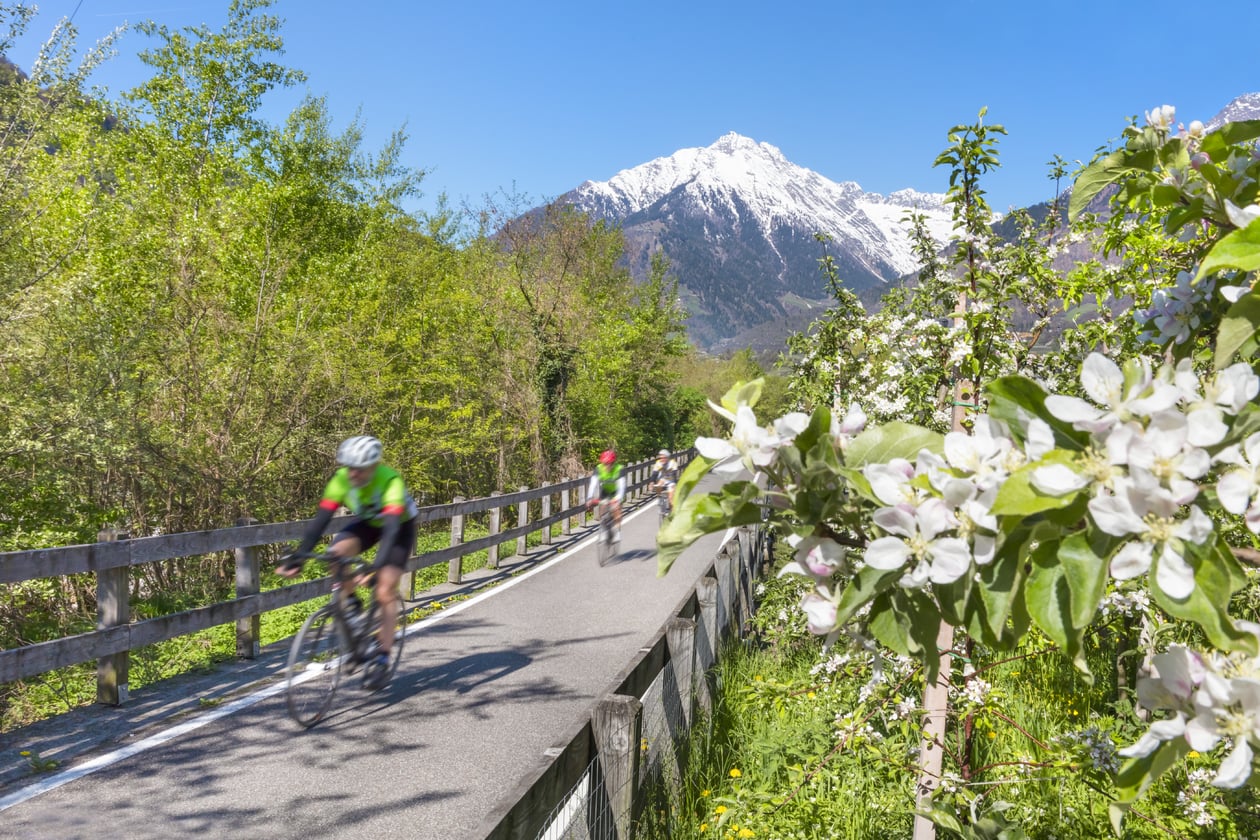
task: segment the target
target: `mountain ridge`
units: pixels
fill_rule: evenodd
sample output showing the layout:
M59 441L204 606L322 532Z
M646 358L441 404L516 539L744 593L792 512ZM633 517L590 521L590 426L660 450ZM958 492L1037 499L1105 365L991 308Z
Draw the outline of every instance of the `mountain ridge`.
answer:
M663 251L679 281L681 301L689 314L687 329L690 339L704 351L719 352L750 346L761 354L782 351L788 334L803 330L832 300L818 262L825 254L831 257L845 286L870 303L891 285L919 271L907 219L912 212L921 215L937 247L945 247L953 230L952 211L943 193L922 192L910 186L886 195L865 192L857 181L834 181L788 160L778 147L731 131L706 147L686 148L621 171L605 181L588 180L558 198L593 217L621 226L626 239L626 259L636 280L646 276L653 252ZM1208 123L1209 130L1227 121L1260 118L1260 93L1237 96ZM828 236L825 247L814 234Z

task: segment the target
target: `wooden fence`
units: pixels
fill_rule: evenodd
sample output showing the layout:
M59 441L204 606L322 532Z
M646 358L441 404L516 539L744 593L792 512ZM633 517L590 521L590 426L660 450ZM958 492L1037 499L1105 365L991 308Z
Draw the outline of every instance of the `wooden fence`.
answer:
M237 656L253 659L260 649L260 617L263 613L328 594L327 578L261 591L259 547L298 540L304 534L310 520L267 524L238 523L235 527L131 539L117 532L102 532L96 544L0 553L0 585L71 574L97 574L97 627L95 631L0 651L0 685L91 660L97 660L97 702L117 706L127 701L130 650L229 623L235 623ZM415 571L444 562L449 563L448 582L460 583L463 556L483 550L488 552L487 566L498 568L501 545L515 540L514 553L525 556L527 535L540 530L542 545L551 544L553 526L559 522L562 534L569 534L574 518L580 528L585 525L585 493L589 475L559 483L479 498L420 508L417 525L450 520L451 544L445 548L411 557L403 583L404 592L415 597ZM235 599L133 623L129 600L131 566L201 556L231 551L235 560ZM626 465L628 502L648 493L651 460ZM464 542L465 517L488 512L489 535ZM515 513L515 526L502 530L503 510ZM325 533L332 533L350 517L335 517ZM692 453L676 455L682 463Z
M487 818L476 834L491 840L631 840L651 786L664 787L666 796L677 798L685 762L683 746L700 709L710 710L717 690L713 668L720 654L722 640L733 634L742 635L755 609L755 580L770 561L772 547L767 532L760 527L739 529L720 549L712 564L648 646L627 666L613 691L596 702L575 728L548 753L540 769L524 780Z

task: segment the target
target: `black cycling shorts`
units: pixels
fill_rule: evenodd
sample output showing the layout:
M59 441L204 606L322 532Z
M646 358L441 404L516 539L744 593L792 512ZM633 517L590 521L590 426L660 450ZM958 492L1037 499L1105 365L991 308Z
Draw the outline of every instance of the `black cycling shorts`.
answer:
M396 541L387 558L377 560L378 565L386 565L404 569L409 558L414 554L417 540L417 530L415 518L400 523ZM340 530L333 539L334 544L352 535L360 541L361 551L366 551L378 543L383 533L383 528L361 519L356 519Z

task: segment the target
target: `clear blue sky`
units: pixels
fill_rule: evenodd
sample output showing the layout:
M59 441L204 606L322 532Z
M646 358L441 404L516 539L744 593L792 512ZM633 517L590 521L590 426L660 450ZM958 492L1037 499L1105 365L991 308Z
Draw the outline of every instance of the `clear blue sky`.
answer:
M278 0L269 11L283 19L284 63L309 75L303 92L271 96L263 116L278 124L304 91L326 96L338 130L359 114L369 150L378 150L392 131L406 125L408 164L428 171L417 210L431 210L439 193L477 205L488 192L513 191L539 202L682 148L708 145L730 130L775 146L790 160L836 181L857 181L866 191L946 191L947 171L932 166L952 124L973 122L981 106L1010 132L1000 143L1002 168L985 181L994 210L1023 206L1054 195L1045 164L1056 154L1068 160L1088 159L1096 147L1119 135L1127 118L1166 103L1176 106L1178 121L1208 120L1237 95L1260 90L1254 38L1260 30L1260 2L1210 7L1160 0L1137 3L950 0L759 2L736 0L638 0L634 3L456 0ZM58 18L72 15L83 47L120 24L152 19L173 28L204 23L217 30L225 22L228 0L44 0L28 35L8 56L25 70ZM135 57L151 41L132 29L118 42L118 54L91 79L114 95L140 82L147 69ZM1212 35L1218 25L1235 39L1228 44Z

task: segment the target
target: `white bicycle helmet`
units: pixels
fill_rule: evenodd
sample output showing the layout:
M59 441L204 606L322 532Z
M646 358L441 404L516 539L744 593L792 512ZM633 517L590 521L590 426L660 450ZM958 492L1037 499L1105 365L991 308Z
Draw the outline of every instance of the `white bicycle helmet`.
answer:
M661 449L658 453L658 458L668 458L670 454L669 449Z
M348 438L341 443L338 449L336 459L339 464L349 467L356 468L368 467L380 462L383 448L381 442L375 437L363 435Z

